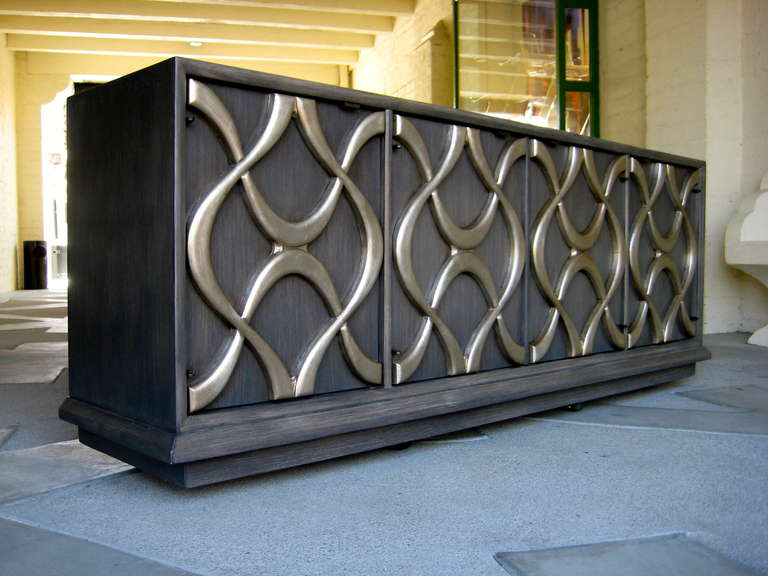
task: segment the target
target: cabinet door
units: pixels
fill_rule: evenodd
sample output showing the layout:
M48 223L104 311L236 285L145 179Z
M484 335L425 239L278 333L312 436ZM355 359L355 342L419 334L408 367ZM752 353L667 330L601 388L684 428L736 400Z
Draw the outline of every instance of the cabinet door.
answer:
M383 236L380 223L382 152L385 124L384 112L191 79L188 88L188 114L184 148L184 188L187 216L186 346L191 411L226 407L363 387L381 383L379 278L383 255Z
M627 253L625 227L626 177L627 157L570 146L532 140L529 194L531 261L531 280L528 292L528 333L532 363L625 349L627 340L623 327L626 280Z
M628 296L628 321L629 343L631 347L660 343L694 337L700 330L701 289L698 264L703 196L701 192L701 171L659 163L642 161L632 158L630 162L630 176L628 202L629 225L628 232L631 281Z
M526 362L523 323L523 282L526 254L524 211L524 185L527 139L418 118L394 115L391 198L394 271L392 286L392 341L395 384L515 365Z

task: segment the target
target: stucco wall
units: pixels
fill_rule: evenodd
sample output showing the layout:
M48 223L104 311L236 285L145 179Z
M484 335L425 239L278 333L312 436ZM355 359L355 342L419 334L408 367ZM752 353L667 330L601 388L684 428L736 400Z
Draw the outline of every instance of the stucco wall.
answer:
M724 235L728 222L733 215L743 190L743 176L741 168L744 125L742 120L744 111L743 90L741 27L741 2L726 3L708 1L706 8L706 125L707 193L707 274L705 278L706 319L711 331L731 331L745 328L746 319L741 309L745 291L750 282L742 273L728 266L724 260Z
M646 0L645 13L647 73L646 97L647 125L646 143L649 147L704 159L706 152L706 84L705 69L706 23L705 0Z
M16 53L15 70L16 104L16 135L18 210L18 244L22 247L25 240L45 240L44 231L42 178L41 155L41 106L53 100L58 92L65 90L70 84L70 74L53 71L40 73L30 70L26 52ZM19 264L23 274L23 263Z
M756 191L764 174L768 173L768 115L766 111L768 107L768 3L763 0L743 0L741 37L742 41L742 54L741 71L743 79L742 96L743 112L743 121L741 169L741 192L739 199L744 195ZM741 315L745 318L743 328L752 331L768 321L768 290L747 276L742 284ZM768 222L764 222L762 226L768 226Z
M398 18L392 33L378 36L373 48L361 51L360 57L353 74L353 87L362 90L448 106L452 105L452 6L449 0L417 0L413 15Z
M765 35L768 30L766 7L760 0L736 0L725 2L718 0L646 0L647 98L647 147L705 159L707 163L707 197L705 283L705 331L712 333L741 330L751 331L768 322L768 294L755 281L725 264L723 244L725 229L741 197L758 185L760 176L768 167L766 145L765 95L768 91L768 74L766 70Z
M742 176L745 190L756 190L760 179L768 170L768 103L768 4L763 0L744 0L742 14L742 73L744 81L743 89L744 143L742 161Z
M601 137L608 139L641 147L645 146L646 130L646 58L645 49L644 0L608 0L599 2L600 95L601 103Z
M17 206L16 179L15 128L14 58L5 47L5 34L0 34L0 293L16 289Z

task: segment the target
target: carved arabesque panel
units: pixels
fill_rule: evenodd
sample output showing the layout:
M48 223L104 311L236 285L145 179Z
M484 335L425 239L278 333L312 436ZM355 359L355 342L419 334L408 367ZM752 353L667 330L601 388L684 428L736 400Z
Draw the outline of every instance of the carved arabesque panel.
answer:
M229 163L217 172L202 174L189 167L196 176L189 186L203 189L190 207L187 237L187 255L190 277L205 306L198 306L188 326L196 338L195 325L215 325L219 337L218 352L201 359L200 348L190 347L189 363L201 365L189 381L190 412L214 405L221 393L237 387L262 390L261 395L228 402L224 406L261 400L312 395L333 341L340 342L348 369L342 371L337 361L333 371L340 389L382 383L382 370L378 358L378 299L370 296L376 292L383 254L383 238L378 216L381 189L362 190L351 175L356 158L365 148L366 164L380 165L379 151L385 128L385 113L355 110L323 122L318 110L323 105L313 100L280 94L244 93L230 101L230 108L253 106L260 114L245 114L237 120L213 88L190 79L187 105L215 134ZM299 187L283 190L286 176L273 170L259 177L258 168L287 139L298 136L312 155L292 165L282 157L282 170L300 174ZM283 307L286 316L305 314L311 338L306 343L296 336L302 326L259 326L259 314L274 315L275 306ZM361 307L366 316L365 326L374 327L373 344L361 347L349 326ZM244 229L244 213L252 228L245 237L255 239L252 247L241 243L226 245L226 226L234 224ZM273 208L282 198L267 199L270 186L306 212L285 217ZM233 387L233 375L244 362L250 360L250 370ZM275 349L279 340L292 357L286 358ZM362 177L369 183L378 183L379 174ZM234 216L230 223L220 221L226 210ZM313 196L308 190L326 187L322 194ZM244 130L244 118L251 123L251 134ZM237 259L237 266L215 261ZM241 286L231 280L239 273ZM253 143L242 142L253 133ZM249 253L254 247L260 254L256 257Z
M526 353L522 342L522 314L519 288L523 277L527 247L520 211L522 205L523 169L528 140L496 135L477 129L407 118L396 115L393 138L400 148L393 161L392 203L397 220L393 234L393 253L398 290L394 290L392 326L393 342L396 352L393 358L394 383L473 372L479 370L525 363Z
M631 219L629 235L629 261L632 281L629 293L628 332L630 347L667 342L695 336L697 332L696 321L700 304L697 300L696 271L697 267L700 219L697 203L699 195L695 193L700 185L700 171L659 163L644 163L632 157L629 168L630 178L629 209Z
M614 349L626 349L627 338L622 329L624 289L623 281L627 257L623 213L625 185L623 181L627 160L627 156L612 156L573 146L549 146L533 139L531 149L531 187L529 193L531 214L535 215L531 230L531 263L533 282L530 287L530 362L578 356Z
M190 80L187 109L200 121L188 127L187 206L187 259L189 274L187 338L190 410L225 407L381 384L391 368L394 384L616 350L694 336L701 291L695 276L701 208L693 197L699 173L611 153L397 114L372 111L282 94L250 91ZM393 274L391 301L384 302L379 280L386 242L391 242ZM381 368L380 359L384 336L382 310L390 311L392 365ZM385 239L379 219L388 201L394 221ZM383 146L394 145L390 164L384 166ZM384 190L384 172L390 174L390 189Z

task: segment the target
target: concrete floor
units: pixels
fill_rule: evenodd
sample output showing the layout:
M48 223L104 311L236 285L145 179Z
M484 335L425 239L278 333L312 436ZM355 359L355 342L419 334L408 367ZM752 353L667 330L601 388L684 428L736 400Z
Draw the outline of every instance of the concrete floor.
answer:
M743 333L705 337L714 359L701 364L691 379L587 405L581 412L553 411L472 431L438 442L420 442L403 451L385 450L190 491L179 490L70 441L75 431L52 414L66 390L66 345L54 335L65 333L62 294L18 293L0 298L0 574L34 574L369 575L456 575L479 576L579 574L768 574L768 350L747 345ZM636 546L653 546L655 565L631 573L626 559L650 557Z

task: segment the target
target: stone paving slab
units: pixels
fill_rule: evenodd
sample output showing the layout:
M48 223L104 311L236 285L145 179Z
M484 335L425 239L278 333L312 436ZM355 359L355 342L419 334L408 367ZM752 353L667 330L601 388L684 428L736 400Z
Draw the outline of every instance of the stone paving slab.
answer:
M0 503L31 496L67 486L131 470L130 466L72 440L46 445L24 450L0 453Z
M0 447L2 447L9 438L13 435L16 430L16 426L5 426L0 428Z
M40 343L45 342L54 342L67 343L68 337L67 332L54 332L45 327L41 328L30 327L27 324L21 325L16 324L13 329L4 330L0 326L0 350L11 350L30 342Z
M11 317L5 317L0 314L0 330L4 330L6 326L12 328L20 324L19 319ZM33 319L25 319L21 324L30 324L34 326L41 326L40 322L44 322L44 320L37 318Z
M181 490L141 473L122 474L0 506L1 515L142 554L207 576L502 576L506 573L493 558L499 551L526 550L618 539L685 531L695 533L698 540L755 569L768 572L768 491L768 440L765 436L692 434L666 430L584 426L519 420L483 427L488 440L435 446L415 443L405 451L380 451L192 490Z
M587 403L589 406L610 404L611 405L634 406L648 408L659 408L689 410L718 411L731 411L738 410L731 407L722 406L681 395L680 392L692 390L695 386L695 380L689 379L683 380L660 385L606 398Z
M55 380L60 373L68 364L68 347L67 342L24 343L11 350L0 350L0 384L41 383L49 383Z
M707 402L721 406L726 406L759 412L768 413L768 389L759 386L749 385L744 386L701 389L677 392L679 395Z
M11 293L0 294L0 331L43 327L58 333L66 333L68 313L66 291L22 291ZM35 338L30 338L26 342L34 342Z
M0 308L0 314L7 318L15 316L33 318L62 318L68 316L68 311L67 307L60 304L47 304L35 306L34 308L5 306Z
M684 430L719 433L768 435L768 415L758 412L734 412L672 409L600 404L588 405L580 412L567 412L560 410L547 412L527 418L533 420L593 425L641 428L657 428L671 430Z
M15 434L0 447L0 451L18 450L77 438L77 428L73 425L58 418L58 408L67 396L68 380L68 370L63 370L61 374L53 383L35 384L0 384L0 426L16 428Z
M12 299L0 302L0 311L9 308L41 307L46 306L61 306L60 300L51 301L48 299Z
M0 530L0 574L25 574L63 574L59 560L74 557L72 574L155 574L146 567L131 565L124 573L112 568L77 564L94 541L211 576L278 574L289 576L364 574L368 576L500 576L505 572L493 558L499 550L528 550L583 543L585 533L592 542L692 530L699 540L768 574L768 556L764 544L768 538L768 497L764 489L768 471L768 437L761 435L681 433L674 429L624 425L574 426L573 422L521 420L484 427L485 441L454 440L437 447L418 442L402 452L382 451L189 491L178 490L141 473L118 473L102 479L0 503L0 515L68 534L76 554L61 554L42 567L20 564L40 549L55 549L40 539L37 546L2 548L7 536ZM75 433L75 427L57 420L56 411L66 392L66 369L53 384L0 385L0 426L19 428L0 451L58 441L45 438ZM717 360L700 364L696 378L636 398L648 404L659 398L659 408L692 408L710 415L734 410L675 394L689 386L741 385L758 382L766 372L766 355L751 352L740 335L728 335L711 346ZM42 324L66 332L66 319L46 319ZM555 414L569 418L580 415L560 412Z
M682 534L673 534L658 537L597 543L577 546L539 550L500 553L495 556L500 565L514 576L718 576L759 576L755 571L726 557L712 549Z
M0 294L0 302L4 302L10 300L32 300L36 301L45 300L60 299L64 300L67 296L67 289L42 289L40 290L21 290Z
M470 428L472 429L463 430L418 441L418 443L429 444L444 444L470 442L480 441L488 439L488 436L481 430L477 428Z
M0 574L11 576L84 576L88 575L101 576L191 576L192 573L89 541L82 540L10 520L0 518Z
M68 334L68 318L65 318L59 319L45 319L46 324L49 333L55 333Z

